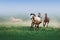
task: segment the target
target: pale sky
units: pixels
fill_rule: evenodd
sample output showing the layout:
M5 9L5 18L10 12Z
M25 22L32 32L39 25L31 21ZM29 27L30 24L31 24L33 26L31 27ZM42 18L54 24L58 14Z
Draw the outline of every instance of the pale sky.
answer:
M33 12L33 13L37 14L39 12L43 14L46 13L48 13L48 15L55 15L60 16L60 0L0 0L0 16L4 15L8 16L6 15L20 15L24 16L21 14L25 14L23 15L27 14L28 16L28 12L29 14Z

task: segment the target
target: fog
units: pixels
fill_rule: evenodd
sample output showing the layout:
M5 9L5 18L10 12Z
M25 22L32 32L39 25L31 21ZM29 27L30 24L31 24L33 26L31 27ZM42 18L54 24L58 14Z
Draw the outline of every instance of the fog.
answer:
M30 13L33 13L37 15L39 13L41 13L42 17L42 21L44 18L44 14L47 13L49 18L50 18L50 21L49 26L59 27L60 25L60 1L54 0L17 0L19 1L15 0L3 0L5 1L1 0L0 1L0 24L13 24L26 25L30 26L31 22L30 17ZM40 25L41 27L43 23L41 23Z
M6 25L7 26L7 25L17 25L18 26L20 25L20 26L31 26L31 19L29 18L26 19L25 21L25 20L18 17L9 17L9 18L3 19L2 18L0 19L0 25ZM60 28L60 22L59 19L56 18L50 18L49 27L53 27L53 28ZM43 21L42 21L42 23L40 24L40 27L43 27ZM43 20L43 19L42 19Z

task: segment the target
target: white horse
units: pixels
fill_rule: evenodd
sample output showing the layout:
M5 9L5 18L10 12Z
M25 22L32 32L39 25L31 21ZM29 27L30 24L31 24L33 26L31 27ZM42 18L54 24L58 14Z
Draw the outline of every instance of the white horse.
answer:
M29 15L32 17L30 17L32 21L31 25L32 29L33 27L38 28L39 28L39 24L42 23L42 19L40 17L34 16L36 15L32 13L32 14Z

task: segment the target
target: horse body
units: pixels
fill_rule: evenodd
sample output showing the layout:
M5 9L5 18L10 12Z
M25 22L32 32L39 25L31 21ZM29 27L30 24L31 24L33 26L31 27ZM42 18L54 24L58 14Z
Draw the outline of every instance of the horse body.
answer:
M41 22L42 21L40 17L35 17L35 19L37 22Z
M49 22L49 18L47 16L44 20L44 22Z
M37 25L38 26L42 21L40 17L35 17L33 21L35 25Z

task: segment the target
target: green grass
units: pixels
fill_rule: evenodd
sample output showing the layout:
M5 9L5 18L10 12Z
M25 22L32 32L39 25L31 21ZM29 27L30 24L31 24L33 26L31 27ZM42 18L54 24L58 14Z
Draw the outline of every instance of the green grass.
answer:
M30 30L30 27L28 26L18 26L14 27L16 26L6 27L5 25L1 26L3 25L0 25L0 40L60 40L60 29L54 28L56 29L52 28L44 28L40 27L39 30Z

